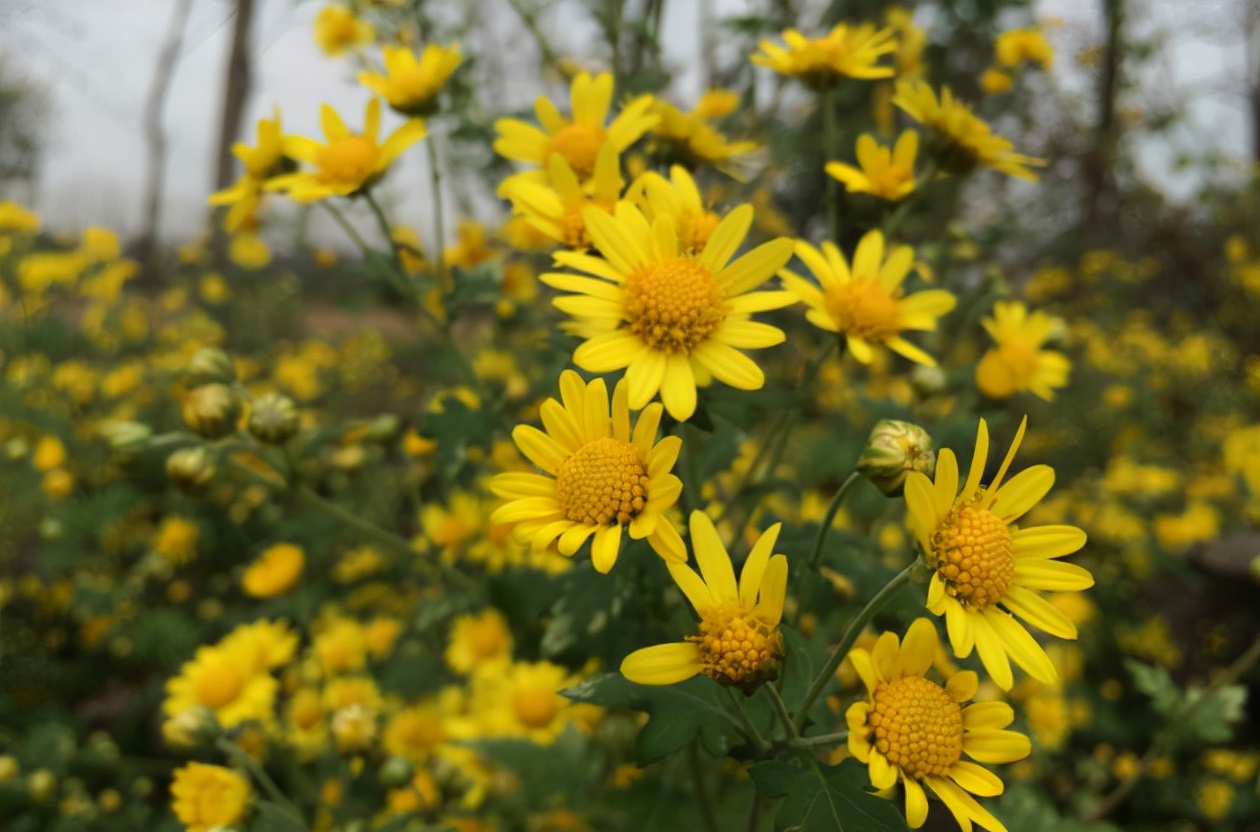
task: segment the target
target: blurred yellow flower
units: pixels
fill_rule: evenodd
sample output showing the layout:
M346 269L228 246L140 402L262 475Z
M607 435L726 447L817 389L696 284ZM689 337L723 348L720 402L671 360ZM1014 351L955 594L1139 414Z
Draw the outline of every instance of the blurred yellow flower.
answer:
M48 435L41 437L32 456L32 463L36 470L44 472L60 467L65 463L67 456L64 444L55 436Z
M219 766L191 762L175 771L171 787L172 811L189 832L205 832L233 825L244 818L252 793L249 782L244 776L230 769Z
M914 166L919 144L918 134L912 131L903 131L892 149L879 145L869 133L860 136L856 145L856 155L860 168L837 162L828 162L825 169L827 173L844 184L850 193L867 193L887 201L900 201L915 190Z
M976 368L975 379L979 390L988 398L1003 399L1026 390L1047 401L1053 400L1055 390L1067 386L1071 363L1067 357L1058 352L1042 349L1045 342L1064 333L1063 322L1040 311L1029 313L1024 304L1017 302L996 302L992 316L982 319L982 325L996 343L981 359Z
M235 264L245 269L254 270L264 268L271 263L272 256L271 251L267 244L257 234L249 233L241 233L233 235L229 249L229 256Z
M995 43L995 52L997 64L1005 68L1014 68L1023 63L1038 63L1043 70L1050 70L1053 64L1054 52L1042 31L1038 29L1010 30L999 35Z
M880 58L897 50L897 43L891 28L876 29L872 24L851 25L840 23L822 37L809 39L793 28L783 32L786 48L768 41L762 41L759 46L761 51L750 56L753 64L769 68L780 74L799 78L812 87L822 89L832 86L842 76L865 80L892 77L893 67L878 64Z
M472 683L469 712L476 736L489 738L500 737L521 737L542 745L552 744L568 725L582 726L576 718L581 711L559 692L573 686L579 680L566 669L545 661L535 663L519 662L476 675Z
M1009 91L1013 86L1013 77L1007 73L994 68L989 68L981 75L980 82L981 89L990 94L1000 94Z
M0 205L0 232L13 232L25 234L33 234L41 228L41 220L38 214L12 201L2 201Z
M505 619L499 611L491 608L478 615L464 615L457 617L452 626L449 644L444 654L447 666L456 673L470 674L485 666L502 661L510 660L513 646L513 639Z
M298 546L286 543L272 545L262 553L259 558L247 567L242 577L242 586L246 594L255 598L273 598L285 594L294 586L302 574L305 558L303 550Z
M375 29L371 24L358 18L350 8L334 3L321 10L315 21L315 39L320 48L331 57L336 57L372 42L375 37Z
M164 559L176 565L182 565L192 562L196 556L196 546L199 535L198 525L187 519L176 515L171 515L164 518L157 531L153 545L155 551Z
M280 113L276 111L273 118L259 120L256 126L256 145L252 148L239 141L233 145L232 152L244 166L244 172L232 186L211 195L207 200L210 205L231 207L223 222L224 229L232 233L251 230L256 223L256 214L266 180L284 171L285 167L291 165L284 153L285 144L282 132Z
M457 43L446 47L430 43L423 50L418 60L410 48L404 47L384 46L382 50L385 73L360 72L356 80L385 100L397 112L411 116L432 114L437 108L437 97L445 83L463 60Z
M658 120L651 128L652 141L648 149L670 161L675 161L692 167L702 164L713 164L721 166L756 149L756 143L751 141L731 142L709 122L715 109L703 97L691 112L684 112L669 102L656 99L651 111Z

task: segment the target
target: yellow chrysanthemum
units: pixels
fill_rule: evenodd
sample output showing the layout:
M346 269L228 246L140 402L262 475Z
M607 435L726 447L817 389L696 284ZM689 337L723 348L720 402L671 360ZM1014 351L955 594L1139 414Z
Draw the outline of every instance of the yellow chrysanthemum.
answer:
M390 134L383 144L378 142L380 130L380 99L373 98L367 103L364 132L353 134L330 105L324 104L321 109L321 122L326 141L324 145L309 137L291 136L285 138L285 154L295 159L314 166L315 170L281 175L268 181L265 190L284 190L297 202L311 202L330 197L352 195L374 184L408 147L426 136L426 128L422 120L410 119Z
M163 712L170 719L194 707L205 707L214 713L221 726L232 727L246 721L264 722L271 719L277 683L264 667L260 667L248 651L219 645L199 647L193 659L182 667L179 675L169 680L166 686L167 696L163 703Z
M548 182L538 182L531 178L511 177L500 191L512 201L515 212L520 214L532 227L553 240L574 249L584 249L592 244L584 219L584 210L590 209L611 213L620 196L623 182L620 173L617 153L611 144L605 144L599 151L589 187L583 185L578 175L561 154L553 153L547 165Z
M243 818L252 793L249 781L236 771L219 766L192 762L175 771L171 787L172 809L178 820L185 825L187 832L202 832L230 826Z
M684 642L642 648L628 655L621 664L621 673L632 682L647 685L671 685L703 673L723 685L737 687L747 692L777 676L782 649L782 637L778 629L785 602L788 568L786 556L772 553L782 524L771 525L758 538L745 562L737 585L731 560L711 519L701 511L693 511L690 520L691 541L700 575L685 563L666 563L672 577L700 617L698 635L688 636Z
M971 468L960 493L957 459L951 450L943 449L938 456L934 483L920 472L909 472L905 486L907 525L917 539L927 565L933 569L926 606L933 614L945 616L951 644L960 659L969 656L974 648L996 685L1008 691L1013 683L1010 659L1039 681L1054 684L1058 673L1044 650L1011 614L1056 637L1075 640L1078 629L1065 615L1033 590L1078 591L1093 586L1093 577L1085 568L1057 560L1082 548L1087 535L1078 527L1059 525L1020 528L1013 524L1047 495L1054 482L1054 471L1047 465L1035 465L1004 481L1028 423L1025 417L994 479L986 487L979 483L987 462L989 443L987 423L981 418Z
M439 700L429 700L402 710L392 716L387 723L382 735L382 745L389 754L401 757L415 763L421 763L433 757L448 739L447 721L450 717Z
M998 65L1007 68L1014 68L1023 63L1038 63L1043 70L1049 71L1053 67L1054 52L1042 31L1038 29L1010 30L999 35L995 43L995 54Z
M756 149L756 143L751 141L731 142L709 122L721 109L714 109L711 96L705 95L690 112L684 112L667 101L657 100L651 110L659 120L651 129L652 141L649 146L649 151L666 160L675 161L694 167L703 164L714 164L725 170L725 164Z
M701 194L689 172L679 164L670 168L669 180L652 170L640 175L629 188L627 196L638 205L650 223L658 216L668 216L672 218L678 236L680 249L685 254L696 254L702 251L720 222L719 215L705 208Z
M520 737L539 744L551 744L571 723L581 728L582 707L571 702L559 693L575 684L579 679L562 667L544 661L535 663L519 662L474 677L468 709L469 719L463 726L453 726L458 734L489 738L500 737Z
M1071 361L1061 353L1041 348L1047 341L1065 332L1064 322L1040 311L1029 313L1024 304L1017 302L997 302L992 317L985 317L981 323L997 344L980 359L975 372L976 384L984 395L996 399L1003 399L1026 390L1047 401L1053 400L1055 390L1066 386L1071 368Z
M669 561L686 560L685 546L666 514L681 494L682 481L670 472L681 450L681 440L671 435L655 441L663 409L655 403L644 408L632 428L628 403L630 384L623 379L614 389L610 410L606 383L599 378L586 385L575 371L567 370L560 378L561 401L547 399L539 410L546 432L521 424L512 433L519 450L548 475L520 472L499 473L488 484L497 496L510 500L492 514L491 523L513 525L515 538L540 550L554 543L562 555L573 556L592 535L591 557L596 570L607 574L616 562L624 529L634 539L646 539L659 556Z
M844 337L849 351L861 362L869 363L873 356L872 345L882 345L920 364L935 366L935 359L900 336L906 330L935 331L938 318L955 308L956 299L949 291L937 289L922 291L905 298L901 286L914 262L914 251L908 246L896 246L885 255L885 240L880 230L872 230L858 242L851 268L834 243L824 241L821 252L803 240L796 244L795 253L809 268L819 282L819 287L786 269L779 273L785 287L809 307L805 317L814 325Z
M587 340L574 351L573 362L589 372L604 373L625 369L630 407L642 408L659 392L669 414L680 421L690 418L696 409L697 386L706 386L715 379L742 390L757 390L765 384L762 368L736 348L765 348L782 342L786 336L778 328L750 320L752 313L789 306L795 299L787 292L754 292L791 257L792 241L779 237L728 263L745 238L754 216L751 206L738 206L719 223L702 251L696 254L683 254L673 218L658 215L651 224L634 204L621 201L612 216L588 209L584 216L595 247L605 259L575 252L557 252L555 261L593 276L547 273L540 279L552 287L578 294L557 298L553 303L576 318L575 331Z
M762 41L759 46L761 51L750 56L751 63L768 68L779 74L800 78L814 88L825 88L832 85L842 76L860 79L892 78L893 67L879 65L878 61L885 55L895 52L897 45L892 28L877 29L871 24L852 25L837 24L827 35L809 40L797 30L790 29L783 32L786 48L768 41Z
M893 789L899 780L904 786L906 819L910 828L921 828L929 812L925 785L944 802L963 831L971 832L974 823L992 832L1006 832L1006 827L971 796L994 797L1005 790L1001 779L978 763L1002 764L1024 759L1032 748L1026 735L1004 729L1015 719L1011 705L997 700L962 705L977 694L977 673L966 670L953 673L943 686L927 678L940 644L932 620L920 617L910 626L903 642L892 632L883 633L870 651L855 648L848 657L867 690L867 699L852 704L846 712L849 751L868 768L872 784L878 789ZM962 759L964 754L977 762Z
M490 664L510 660L513 644L512 634L503 615L495 609L488 609L479 615L464 615L457 618L452 625L449 644L444 654L447 666L457 673L468 674Z
M437 110L437 95L462 61L458 43L443 47L435 44L425 46L418 60L411 49L404 47L384 46L382 50L385 74L362 72L356 77L360 83L384 99L392 109L405 115L428 115Z
M919 143L918 134L912 131L904 131L892 149L879 145L869 133L861 135L856 144L856 155L859 168L837 162L829 162L825 168L827 174L843 183L850 193L866 193L888 201L899 201L915 191L914 167Z
M347 52L372 42L375 37L375 29L371 24L358 18L350 8L339 4L331 4L320 11L315 21L315 39L320 48L331 57L337 57Z
M920 80L897 82L893 103L921 124L935 130L951 142L958 152L956 158L948 160L947 168L964 172L979 164L1005 174L1030 181L1037 181L1037 176L1028 167L1045 165L1043 160L1015 152L1013 142L993 134L989 126L973 114L967 105L955 99L948 87L942 87L939 100L929 84Z
M232 152L244 166L244 172L232 186L211 195L207 201L211 206L229 206L229 211L223 222L224 229L229 232L254 230L257 224L256 215L266 180L284 171L291 164L284 154L285 145L280 116L277 111L272 119L259 119L256 128L256 145L252 148L239 141L233 145Z
M584 182L593 174L600 149L608 142L619 155L655 124L657 117L648 113L652 105L652 96L641 96L628 103L610 124L605 125L612 102L614 81L611 72L593 76L581 72L573 81L571 89L572 119L565 119L549 99L540 95L535 101L535 112L543 130L516 119L499 119L495 125L498 136L494 144L495 151L505 158L540 166L548 165L552 154L559 153Z
M300 547L292 544L283 543L269 547L252 563L246 569L242 577L242 586L246 594L255 598L273 598L282 595L294 586L302 573L305 561L304 552Z

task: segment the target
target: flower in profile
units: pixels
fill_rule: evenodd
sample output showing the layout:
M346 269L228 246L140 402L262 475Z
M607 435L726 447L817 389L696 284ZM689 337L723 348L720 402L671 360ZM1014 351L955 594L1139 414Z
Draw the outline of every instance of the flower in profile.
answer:
M358 18L349 7L333 3L321 10L315 21L315 39L320 48L331 57L337 57L372 42L375 37L375 29L371 24Z
M244 172L232 186L211 195L207 200L210 205L230 207L223 221L224 230L232 232L255 230L257 224L256 215L266 180L290 168L292 164L284 152L285 142L283 136L280 116L278 110L271 119L260 119L256 126L256 145L252 148L241 142L234 143L231 151L244 166Z
M631 383L622 379L614 389L610 410L606 383L599 378L586 385L575 371L565 370L560 379L561 400L547 399L539 410L546 432L525 424L515 428L512 436L521 452L546 473L508 472L492 477L489 490L508 501L491 515L491 524L512 524L515 538L539 551L554 544L562 555L573 556L588 538L592 538L591 557L596 570L606 574L612 569L620 550L623 530L633 539L647 539L656 553L668 561L686 560L685 544L665 513L676 503L682 488L681 480L670 472L681 450L681 440L671 435L655 441L662 411L658 403L646 406L632 427L628 402Z
M1004 729L1015 719L1011 705L998 700L962 705L976 695L978 680L975 671L964 670L951 674L943 686L927 677L940 643L933 621L921 617L911 624L903 641L890 631L882 634L871 650L855 649L847 656L867 691L867 698L850 706L845 715L849 729L848 748L855 758L867 765L871 782L878 790L892 789L901 780L908 826L917 829L925 822L929 807L924 785L945 803L962 830L971 830L973 822L992 832L1006 832L1006 827L971 796L992 797L1002 794L1004 785L999 777L977 763L1010 763L1024 758L1032 751L1028 736ZM964 754L977 762L962 759Z
M695 254L702 251L720 222L720 216L706 208L693 178L682 165L673 165L668 180L654 171L645 172L630 186L627 196L638 205L650 223L658 216L668 216L672 218L678 236L680 249L685 254Z
M828 34L810 40L793 28L783 32L786 48L765 40L760 43L760 52L751 55L751 63L768 68L779 74L799 78L812 88L825 89L835 84L841 76L867 80L893 77L893 67L878 63L882 57L897 50L897 43L892 28L877 29L871 24L852 25L837 24Z
M1044 165L1045 161L1015 152L1012 142L1000 136L994 135L988 125L973 114L967 105L955 99L948 87L941 87L940 99L925 81L898 81L893 102L919 123L936 131L948 141L956 152L946 167L964 173L979 164L1010 176L1036 182L1037 176L1028 167Z
M219 766L191 762L174 772L171 788L172 811L189 832L203 832L231 826L244 817L252 792L249 781L234 770Z
M675 419L686 420L696 411L697 386L707 386L714 379L742 390L758 390L764 385L764 371L738 348L764 348L783 342L785 333L775 327L750 320L752 313L789 306L795 300L788 292L753 292L790 259L793 242L784 238L772 240L728 263L746 236L753 219L753 208L743 204L722 219L700 253L684 254L673 218L657 215L650 225L639 208L628 202L620 202L612 216L588 208L584 214L587 228L602 259L575 252L558 252L555 261L593 276L547 273L540 280L556 289L576 293L553 300L554 305L576 318L574 329L585 340L574 353L573 362L589 372L604 373L625 369L630 407L642 408L659 392L666 409Z
M514 209L535 229L555 241L573 249L583 249L592 245L584 218L584 210L590 209L611 213L621 194L622 183L616 151L611 144L606 144L599 150L593 175L588 187L583 185L578 175L560 153L553 153L547 165L548 183L537 182L531 178L513 177L506 181L501 192L512 201Z
M1071 368L1071 361L1061 353L1041 348L1045 343L1064 332L1063 322L1040 311L1029 313L1025 305L1019 302L997 302L992 315L981 320L983 326L996 343L981 359L976 368L975 379L979 390L989 398L1004 399L1026 390L1047 401L1053 400L1055 390L1066 386Z
M787 269L780 273L784 286L809 307L805 317L816 326L844 337L849 351L861 362L870 363L874 345L882 345L917 363L935 367L935 359L900 336L906 330L935 331L938 318L952 310L957 301L947 290L932 289L905 296L902 285L914 262L914 251L908 246L897 246L886 253L883 232L873 230L864 235L855 250L851 267L834 243L824 242L821 251L803 241L796 242L795 253L809 268L821 285L815 285Z
M426 135L426 128L422 120L410 119L389 135L383 143L379 143L381 107L379 98L371 98L366 108L364 132L354 134L330 105L324 104L321 109L321 121L326 143L322 144L308 137L290 136L285 139L285 154L295 159L314 166L315 170L285 174L271 179L266 183L265 190L283 190L297 202L311 202L330 197L355 195L377 182L405 150Z
M710 91L704 95L690 112L684 112L668 102L660 100L655 101L652 111L659 120L651 129L652 141L648 149L659 156L693 167L703 164L713 164L722 168L732 161L756 149L756 143L751 141L730 142L710 121L724 114L723 100Z
M995 43L995 51L996 61L999 66L1010 69L1015 68L1024 63L1038 63L1043 70L1049 71L1053 67L1054 52L1042 31L1038 29L1010 30L999 35Z
M242 577L242 586L246 594L255 598L273 598L285 594L295 585L302 573L305 560L303 550L297 545L282 543L270 547L261 554L258 559L247 567Z
M405 47L383 46L384 74L364 71L358 74L357 80L385 100L394 111L410 116L430 115L437 110L437 95L463 60L457 43L446 47L430 43L423 50L418 60L412 50Z
M507 159L530 163L539 167L548 165L553 152L560 154L583 182L594 174L599 151L608 142L619 155L657 122L657 117L648 113L652 105L651 95L638 97L625 106L612 122L605 126L612 103L614 79L610 72L593 77L587 73L581 73L574 78L571 89L572 119L565 119L549 99L540 95L535 102L535 112L542 129L517 119L499 119L495 124L498 137L494 144L494 150Z
M1044 650L1012 615L1047 633L1065 639L1076 639L1078 629L1067 617L1033 590L1078 591L1094 585L1089 570L1058 560L1080 549L1086 542L1085 532L1068 524L1021 528L1013 524L1046 496L1054 482L1054 470L1045 464L1029 467L1004 482L1026 428L1026 417L996 475L988 485L980 485L990 447L986 422L981 418L971 468L960 492L957 460L951 450L943 449L938 456L934 482L922 473L909 472L905 485L907 525L918 541L926 563L933 571L926 605L933 614L945 617L950 641L957 656L965 659L975 648L986 670L1000 688L1008 691L1013 683L1010 659L1039 681L1052 685L1057 679L1056 669Z
M667 562L671 576L699 615L699 635L687 636L684 642L653 646L634 651L621 664L621 673L632 682L645 685L667 685L679 683L701 673L726 686L737 687L747 693L777 676L782 650L782 636L778 629L785 601L788 572L787 558L781 554L772 555L782 524L773 524L761 534L746 560L737 586L731 559L711 519L702 511L693 511L690 520L691 540L700 574L684 563Z
M888 201L900 201L915 190L914 166L919 144L918 134L912 131L903 131L892 149L879 145L870 134L864 134L857 140L856 153L859 168L837 162L831 162L826 165L826 173L843 183L850 193L866 193Z

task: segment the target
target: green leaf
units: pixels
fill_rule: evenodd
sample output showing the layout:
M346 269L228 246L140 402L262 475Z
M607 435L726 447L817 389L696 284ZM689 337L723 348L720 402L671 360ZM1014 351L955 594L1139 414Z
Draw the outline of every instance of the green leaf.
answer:
M1208 693L1203 688L1191 688L1186 691L1185 698L1187 708L1195 708L1177 727L1185 734L1210 743L1221 743L1229 741L1234 736L1232 726L1244 718L1244 708L1247 698L1247 687L1240 685L1230 685Z
M851 759L836 767L828 767L814 763L792 782L775 818L775 832L907 832L907 824L896 804L866 792L867 777L864 767Z
M259 824L255 827L261 832L307 832L307 828L304 822L294 816L289 809L271 801L261 800L255 806L260 817Z
M783 797L787 794L792 784L804 771L805 763L802 757L796 756L785 759L775 759L758 762L749 767L748 772L758 794L762 799L771 800Z
M1137 689L1151 698L1153 709L1162 716L1169 716L1181 705L1184 696L1164 667L1146 665L1133 660L1126 660L1125 665Z

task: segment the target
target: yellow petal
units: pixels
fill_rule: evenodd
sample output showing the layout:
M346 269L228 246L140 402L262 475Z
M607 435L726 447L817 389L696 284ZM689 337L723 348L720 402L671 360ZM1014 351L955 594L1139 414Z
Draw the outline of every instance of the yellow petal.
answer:
M908 629L902 642L900 654L903 673L907 676L923 676L931 666L939 646L939 639L936 628L931 619L920 617L914 621Z
M690 518L690 527L692 548L704 579L716 601L737 600L739 596L732 564L729 556L712 521L706 513L697 510L692 512Z
M870 756L868 767L872 784L878 789L890 789L897 783L897 771L880 752L872 750Z
M972 730L979 730L983 729L998 730L1005 728L1014 721L1014 710L1007 702L993 700L974 703L963 709L963 724L965 729Z
M772 627L777 627L781 620L785 602L788 571L787 557L783 555L775 555L768 563L762 578L760 589L760 599L754 611L757 617Z
M1055 479L1054 469L1047 465L1035 465L1018 473L1005 483L998 492L992 506L992 512L1005 522L1010 523L1019 518L1038 503L1052 489Z
M1011 586L1001 602L1005 607L1031 625L1052 635L1069 640L1077 638L1077 629L1070 619L1047 601L1030 590L1017 586Z
M1028 756L1031 750L1031 743L1027 736L1013 731L1002 731L983 730L964 732L963 749L968 756L981 763L998 764L1013 762Z
M1025 559L1016 561L1015 570L1017 584L1031 589L1053 591L1080 591L1092 587L1095 582L1091 573L1082 567L1069 563L1048 559Z
M954 701L960 703L968 701L974 697L978 689L978 675L972 670L962 670L952 675L946 684L945 689Z
M623 527L619 523L599 528L592 543L591 555L593 564L596 570L602 574L608 574L616 561L619 551Z
M1013 685L1013 675L1007 654L1002 641L994 631L983 615L969 615L969 620L974 631L976 651L986 671L998 687L1005 691L1009 691Z
M739 589L741 605L744 609L752 609L756 604L758 593L761 587L762 577L782 527L782 523L776 523L763 531L746 559L739 578Z
M921 827L926 820L928 812L928 803L926 795L921 785L914 778L906 777L902 780L905 790L905 807L907 823L910 828L917 829Z
M698 646L692 643L674 643L643 648L628 655L621 664L621 673L632 682L644 685L666 685L679 683L698 674L702 668Z

